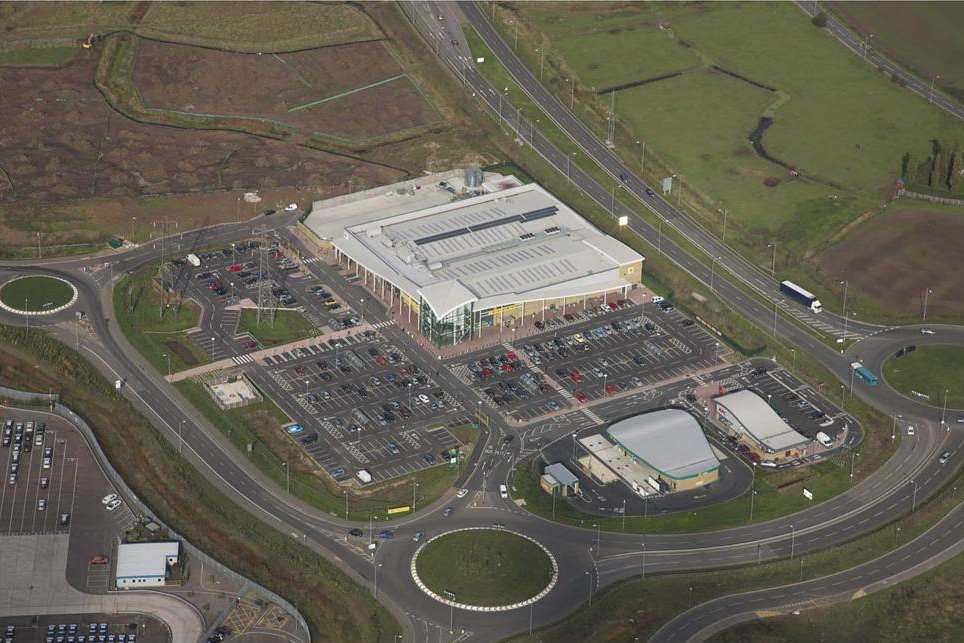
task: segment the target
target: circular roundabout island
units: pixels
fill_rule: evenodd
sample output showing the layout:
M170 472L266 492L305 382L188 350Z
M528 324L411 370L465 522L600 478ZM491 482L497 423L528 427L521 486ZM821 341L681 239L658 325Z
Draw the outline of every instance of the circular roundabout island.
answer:
M30 275L13 278L0 286L0 307L9 312L25 315L47 315L59 312L69 307L76 301L78 294L76 288L66 280L54 277L39 275Z
M440 602L467 610L482 611L505 611L529 605L545 596L554 586L558 578L558 565L549 551L538 542L526 536L509 530L485 527L461 529L444 533L429 540L416 551L411 566L413 579L422 590Z
M883 364L883 375L887 384L900 393L912 399L938 407L943 407L946 402L947 409L964 409L964 380L961 376L961 371L964 366L964 347L940 344L918 345L914 351L889 357Z

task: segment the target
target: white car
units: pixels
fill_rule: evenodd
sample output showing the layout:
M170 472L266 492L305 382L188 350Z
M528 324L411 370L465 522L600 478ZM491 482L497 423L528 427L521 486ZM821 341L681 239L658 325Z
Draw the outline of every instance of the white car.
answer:
M118 494L112 493L107 495L102 498L102 504L106 506L107 505L119 499Z
M298 206L296 203L291 203L284 207L285 211L292 211L297 210Z
M908 426L906 430L907 436L911 436L915 435L915 428L912 426Z
M665 300L664 299L663 297L654 295L651 299L651 303L657 304Z
M422 403L427 405L430 401L429 397L425 394L419 394L417 399Z
M118 508L122 503L119 499L115 499L106 505L106 511L111 512Z
M461 499L465 497L468 493L468 489L463 488L458 490L456 496Z
M45 511L47 504L47 500L43 498L37 500L37 511Z
M927 328L921 328L919 332L923 335L934 335L935 333L936 332L931 329Z

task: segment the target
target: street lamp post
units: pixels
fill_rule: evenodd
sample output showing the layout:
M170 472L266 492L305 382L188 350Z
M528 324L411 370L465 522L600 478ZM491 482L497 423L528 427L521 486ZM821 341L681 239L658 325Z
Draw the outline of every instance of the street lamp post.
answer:
M912 508L912 513L916 511L916 498L918 486L915 480L911 480L911 484L913 485Z
M851 482L854 478L855 468L855 462L856 458L859 454L858 452L854 451L852 454L851 463L851 467L850 476Z
M941 77L938 73L937 75L933 76L930 88L929 97L927 101L933 103L934 91L936 79Z
M943 401L941 416L941 424L949 433L950 428L946 421L947 400L948 388L944 388Z
M182 419L178 426L178 437L179 441L178 450L178 454L182 453L183 445L183 426L186 420Z
M897 414L898 415L894 415L893 419L892 432L892 440L896 440L896 426L898 419L902 417L901 415Z
M791 532L791 544L790 559L792 560L794 556L795 546L795 528L793 524L790 524Z
M645 579L645 571L646 559L645 557L646 553L645 542L641 542L641 552L642 556L641 565L641 573L642 579Z
M767 245L767 249L772 248L771 271L771 275L775 274L775 259L777 244L774 240L774 242Z
M710 284L711 288L711 292L715 292L714 282L715 276L715 264L717 260L716 256L711 257L711 282Z
M922 322L926 321L926 317L928 301L928 296L933 292L931 288L926 288L924 294L924 298L922 316Z
M281 463L285 470L286 478L286 493L290 494L290 479L289 466L287 461Z
M795 371L796 356L794 348L791 348L792 360L792 366L791 371Z
M413 480L413 494L412 507L412 511L414 511L416 506L416 491L419 484L417 480Z
M755 472L757 464L753 461L751 469L751 477L750 510L749 521L752 522L753 518L754 505L755 495Z
M849 393L852 398L856 369L851 367Z
M167 364L167 368L168 376L170 377L172 369L171 368L171 362L169 354L165 353L164 352L163 357L166 358Z
M847 299L848 281L844 280L839 283L844 286L843 301L842 308L842 312L844 319L844 339L848 338L847 337L847 322L848 322L846 306L847 304Z
M587 570L583 573L587 576L588 582L588 595L589 607L593 606L592 605L592 588L593 590L592 581L592 576L590 571Z

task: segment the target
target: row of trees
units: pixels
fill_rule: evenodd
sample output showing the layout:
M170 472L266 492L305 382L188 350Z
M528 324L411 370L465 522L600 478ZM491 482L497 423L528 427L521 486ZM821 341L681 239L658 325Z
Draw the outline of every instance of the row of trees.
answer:
M902 177L909 188L920 187L926 187L933 190L955 194L964 194L964 152L958 142L946 142L935 139L931 141L931 152L924 160L916 161L909 152L904 154L901 167Z

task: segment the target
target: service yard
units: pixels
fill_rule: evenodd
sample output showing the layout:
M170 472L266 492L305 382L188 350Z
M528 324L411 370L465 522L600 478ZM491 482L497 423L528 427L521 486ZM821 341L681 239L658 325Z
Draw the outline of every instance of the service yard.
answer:
M544 322L543 333L514 342L511 350L503 346L474 353L450 365L455 375L480 391L486 403L518 421L531 421L535 418L643 387L713 366L719 362L719 345L694 322L671 307L665 309L653 304L638 305L622 300Z

